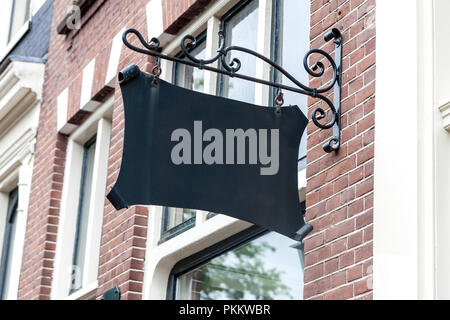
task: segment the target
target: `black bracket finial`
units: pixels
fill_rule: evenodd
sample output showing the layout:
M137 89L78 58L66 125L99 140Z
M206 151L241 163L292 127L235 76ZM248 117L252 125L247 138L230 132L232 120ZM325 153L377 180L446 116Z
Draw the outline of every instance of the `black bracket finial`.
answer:
M305 56L303 61L304 67L308 74L316 79L323 76L326 70L323 60L327 61L331 66L333 74L331 81L325 86L321 88L311 88L296 79L282 67L266 57L252 50L237 46L225 46L225 41L223 33L219 32L220 45L215 56L206 60L196 58L190 54L198 44L197 39L191 35L184 36L181 40L180 47L185 57L184 59L165 55L161 53L160 43L157 38L152 38L150 42L146 42L141 34L135 29L127 29L121 37L125 45L132 50L144 54L201 69L265 85L306 95L320 100L327 105L331 116L331 121L325 124L320 121L327 118L327 112L320 106L314 109L312 113L312 122L321 129L333 129L333 137L323 147L325 152L330 153L339 149L341 142L341 96L342 74L342 51L343 41L341 33L338 29L334 28L325 34L324 38L326 42L334 40L335 46L335 58L333 59L330 54L321 49L312 49ZM288 86L283 84L256 78L238 73L241 68L241 61L237 58L227 59L228 54L233 51L239 51L252 55L270 65L294 83L297 87ZM137 37L144 48L137 47L128 41L127 36L131 33ZM322 59L317 61L310 68L309 61L313 54L321 55ZM326 96L333 89L333 102ZM219 68L209 66L219 60Z

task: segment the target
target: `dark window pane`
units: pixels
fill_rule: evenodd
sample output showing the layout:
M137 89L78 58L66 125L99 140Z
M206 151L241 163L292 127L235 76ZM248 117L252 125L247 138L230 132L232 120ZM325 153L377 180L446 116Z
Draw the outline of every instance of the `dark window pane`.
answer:
M257 47L258 13L258 1L254 0L230 17L224 20L223 24L225 35L225 41L227 46L231 45L244 47L256 51ZM219 76L219 95L229 98L240 100L245 102L254 103L255 85L253 82L226 76ZM256 57L239 51L233 51L228 54L227 59L229 64L233 58L238 58L241 62L241 68L239 71L240 74L256 77Z
M192 270L177 277L175 298L181 300L210 300L214 299L251 300L292 299L303 299L303 249L299 243L276 233L270 232L237 248L227 252Z
M72 278L71 292L78 290L81 286L83 275L83 271L85 262L88 220L89 220L89 210L92 187L93 173L96 143L94 140L85 145L84 150L81 183L79 201L78 216L74 248L73 263L73 272L75 273Z
M5 229L3 241L3 247L1 253L2 253L0 263L0 299L6 299L9 285L11 270L12 255L14 251L14 240L16 228L16 216L18 204L18 189L13 190L9 196L8 207L7 212L2 215L6 221L5 222Z
M308 85L309 79L307 72L303 69L303 56L306 54L310 47L309 31L310 27L310 0L276 0L275 5L274 59L295 78L304 84ZM307 96L284 90L284 97L285 103L289 105L298 105L304 114L308 116L307 104L308 100ZM299 170L306 168L307 133L305 132L301 142L299 154ZM287 85L297 87L287 77L278 72L275 72L275 81Z
M195 226L196 215L197 211L189 209L174 208L164 207L163 210L162 222L161 235L161 240L158 242L160 243L164 242L170 239Z

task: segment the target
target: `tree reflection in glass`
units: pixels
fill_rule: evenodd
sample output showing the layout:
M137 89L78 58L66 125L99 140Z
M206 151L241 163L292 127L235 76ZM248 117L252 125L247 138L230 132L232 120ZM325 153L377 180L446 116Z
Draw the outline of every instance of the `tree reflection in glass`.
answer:
M302 255L298 248L292 248L299 243L280 235L272 232L219 256L189 272L177 277L177 286L176 299L205 300L261 300L284 299L301 299L303 295L303 270Z

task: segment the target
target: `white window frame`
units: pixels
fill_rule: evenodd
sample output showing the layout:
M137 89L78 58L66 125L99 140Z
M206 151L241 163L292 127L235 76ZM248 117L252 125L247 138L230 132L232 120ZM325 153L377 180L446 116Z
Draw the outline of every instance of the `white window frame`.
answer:
M27 153L24 158L20 159L13 163L10 162L9 169L13 170L0 181L0 214L7 211L9 200L9 193L18 187L18 205L16 214L14 238L11 239L12 248L12 252L9 283L6 294L6 300L16 300L18 297L19 282L21 273L23 252L25 237L28 213L29 196L32 176L33 162L34 159L32 153ZM6 217L2 214L0 217L0 253L2 252L3 246Z
M161 236L161 225L163 208L159 206L149 206L149 215L147 245L144 271L143 299L150 300L166 300L168 282L171 270L176 263L185 258L248 228L252 224L219 214L207 220L207 212L201 211L197 214L196 223L194 227L159 245L158 242ZM174 56L180 52L179 44L184 34L191 34L197 36L206 30L206 59L215 56L218 46L218 33L220 29L222 16L240 1L238 0L219 0L208 7L205 11L168 43L164 45L163 54ZM273 0L259 0L258 18L257 52L269 57L271 56L273 5ZM270 87L255 83L255 105L266 105L270 96ZM216 95L218 74L211 72L205 71L204 93ZM257 58L256 67L256 77L270 81L270 66ZM173 63L163 59L161 63L162 71L161 78L170 83L173 79ZM298 173L300 203L306 200L306 168ZM211 65L217 68L217 62Z
M56 249L54 275L51 294L52 299L67 299L71 300L95 298L98 283L97 279L98 273L99 257L105 199L111 130L111 122L114 99L111 97L77 129L70 135L68 142L61 207ZM84 148L84 144L96 135L96 142L92 186L90 198L85 260L81 288L75 292L69 295L74 245L78 214L79 199L81 176Z

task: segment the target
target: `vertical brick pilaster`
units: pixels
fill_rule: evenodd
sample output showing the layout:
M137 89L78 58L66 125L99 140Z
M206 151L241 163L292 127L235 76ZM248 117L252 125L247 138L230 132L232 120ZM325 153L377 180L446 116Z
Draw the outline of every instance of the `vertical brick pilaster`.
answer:
M334 44L323 42L323 34L333 27L340 28L344 38L342 101L342 145L338 153L325 154L321 147L331 136L331 130L319 130L311 122L308 127L307 206L306 219L314 225L314 231L307 239L305 245L305 282L304 293L305 299L372 299L373 227L373 175L374 141L375 62L375 0L311 0L311 48L321 47L328 52L332 52ZM311 79L311 86L323 86L331 77L329 70L322 79ZM317 100L309 99L309 113L318 106Z

